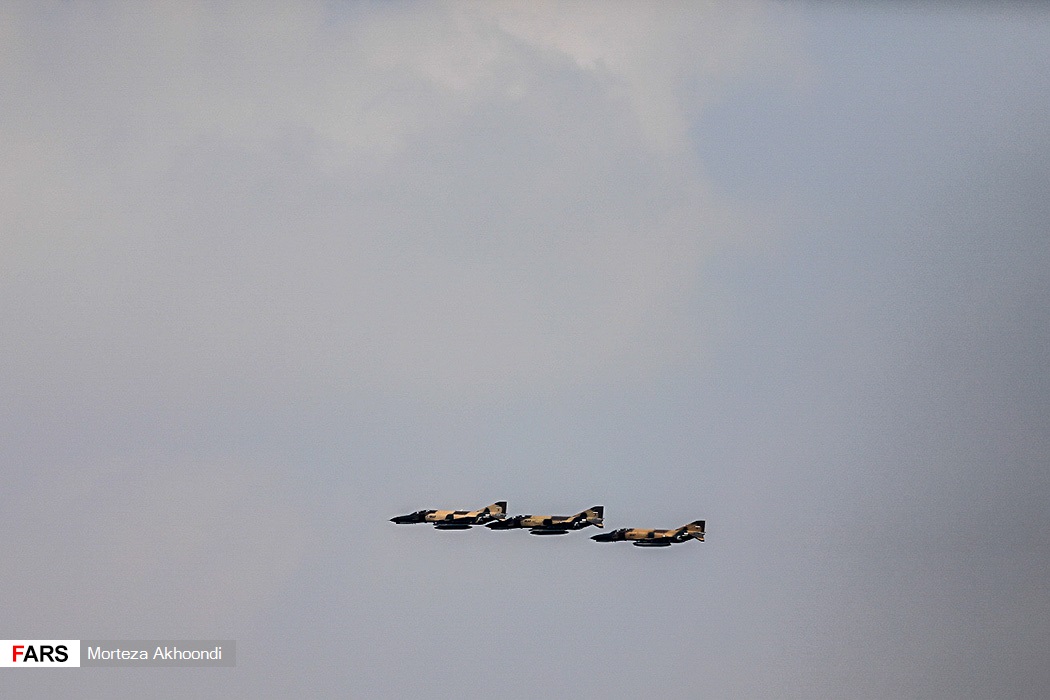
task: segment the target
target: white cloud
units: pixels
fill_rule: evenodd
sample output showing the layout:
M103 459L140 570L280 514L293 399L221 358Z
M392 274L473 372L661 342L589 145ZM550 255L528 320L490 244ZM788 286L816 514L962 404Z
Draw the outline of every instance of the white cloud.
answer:
M775 65L774 61L798 61L784 37L790 35L790 16L767 3L675 2L656 5L633 2L546 2L526 3L507 2L486 5L501 28L528 45L559 53L571 59L580 69L601 75L611 93L625 97L648 144L665 152L688 147L689 120L708 101L716 97L718 85L757 67L768 69Z
M756 219L711 195L685 136L689 119L712 94L711 86L745 71L770 68L788 49L769 39L771 15L759 5L736 6L534 5L349 6L336 18L316 6L282 5L266 10L182 4L132 12L122 5L71 5L44 15L9 16L13 45L4 49L2 78L6 95L0 143L3 247L0 316L6 327L0 376L9 383L82 380L180 385L234 381L332 383L445 391L452 386L494 392L619 375L644 376L695 357L701 327L685 310L695 295L700 264L712 246L753 238Z

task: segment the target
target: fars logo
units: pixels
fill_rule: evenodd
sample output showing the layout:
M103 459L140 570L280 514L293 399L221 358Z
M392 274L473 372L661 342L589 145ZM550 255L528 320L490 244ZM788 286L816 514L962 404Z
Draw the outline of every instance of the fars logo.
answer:
M80 667L80 640L0 640L0 667L21 668L47 668Z

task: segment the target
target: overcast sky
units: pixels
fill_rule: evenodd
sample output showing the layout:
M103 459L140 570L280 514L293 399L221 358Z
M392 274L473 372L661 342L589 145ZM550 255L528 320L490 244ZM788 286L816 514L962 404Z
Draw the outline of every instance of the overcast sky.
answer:
M274 3L0 4L0 514L0 627L7 638L237 639L237 669L100 669L0 676L0 693L13 696L456 697L1038 698L1050 687L1050 127L1050 12L1033 4L923 3ZM608 527L675 527L705 517L708 539L657 551L589 541L590 530L557 538L391 525L389 517L423 508L475 508L506 499L511 513L569 514L603 503Z

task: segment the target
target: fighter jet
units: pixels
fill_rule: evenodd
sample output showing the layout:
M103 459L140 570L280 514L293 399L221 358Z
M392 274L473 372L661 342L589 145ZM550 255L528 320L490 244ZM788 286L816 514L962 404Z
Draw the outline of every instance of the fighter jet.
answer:
M694 539L703 542L705 531L705 520L698 520L676 529L662 530L647 530L635 528L625 528L592 536L591 539L599 542L630 541L636 546L643 547L664 547Z
M430 510L420 510L413 513L394 517L389 521L398 524L432 523L438 529L468 529L474 525L480 525L506 517L506 501L500 501L479 510L472 511Z
M571 516L554 516L520 515L487 523L486 527L495 530L500 530L520 528L529 528L530 534L539 535L559 535L566 534L571 530L581 529L591 525L601 528L603 524L603 517L604 507L599 505Z

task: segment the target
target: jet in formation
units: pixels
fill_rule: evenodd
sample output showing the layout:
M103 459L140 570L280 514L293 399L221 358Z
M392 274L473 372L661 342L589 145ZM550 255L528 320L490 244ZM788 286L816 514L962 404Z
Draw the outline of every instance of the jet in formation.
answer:
M413 513L394 517L390 519L392 523L401 524L432 523L437 529L448 530L459 530L468 529L475 525L481 525L506 518L507 501L500 501L480 509L472 511L452 510L420 510Z
M698 520L676 529L658 530L648 530L636 528L625 528L592 536L591 539L600 542L631 541L635 546L644 547L664 547L694 539L703 542L705 531L705 520Z
M598 505L571 516L519 515L486 523L486 527L495 530L503 530L523 528L529 529L530 534L539 535L561 535L593 525L599 528L603 528L603 520L604 506Z

